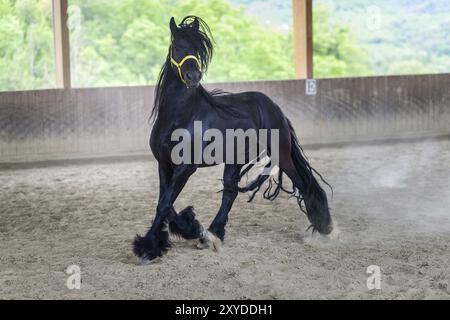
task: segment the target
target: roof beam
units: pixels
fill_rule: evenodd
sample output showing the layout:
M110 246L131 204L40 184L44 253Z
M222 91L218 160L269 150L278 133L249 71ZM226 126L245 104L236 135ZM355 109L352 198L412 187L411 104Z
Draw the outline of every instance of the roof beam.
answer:
M55 46L56 73L57 87L66 89L71 88L71 78L70 55L70 45L68 23L68 0L52 0L53 4L53 26Z
M314 75L313 70L313 0L293 0L293 34L294 40L295 62L295 73L297 79L312 79Z

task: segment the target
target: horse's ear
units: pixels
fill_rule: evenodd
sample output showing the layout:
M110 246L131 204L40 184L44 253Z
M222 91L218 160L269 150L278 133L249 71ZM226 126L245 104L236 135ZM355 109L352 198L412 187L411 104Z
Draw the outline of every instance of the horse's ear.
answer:
M192 26L197 33L199 30L199 22L198 18L195 18L192 24Z
M177 29L177 25L173 16L170 21L170 28L172 35L174 35Z

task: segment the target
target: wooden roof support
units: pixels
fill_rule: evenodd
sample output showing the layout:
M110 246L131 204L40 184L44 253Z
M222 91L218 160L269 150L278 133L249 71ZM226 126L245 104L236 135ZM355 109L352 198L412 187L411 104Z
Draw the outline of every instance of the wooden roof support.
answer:
M69 31L67 23L68 21L68 0L52 0L53 4L53 25L55 45L56 74L57 82L57 87L66 89L71 88L71 77L70 54L70 50Z
M297 79L311 79L314 77L313 70L313 0L293 0L293 30L295 54L295 73Z

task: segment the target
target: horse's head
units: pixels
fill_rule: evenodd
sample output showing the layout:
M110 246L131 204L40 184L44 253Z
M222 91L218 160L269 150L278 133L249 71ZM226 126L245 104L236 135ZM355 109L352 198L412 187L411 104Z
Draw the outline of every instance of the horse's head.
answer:
M212 42L209 28L203 20L194 16L188 16L182 20L178 27L173 17L170 22L171 38L171 44L169 52L169 58L172 69L180 80L189 88L196 88L198 87L203 75L206 71L213 54L213 42Z

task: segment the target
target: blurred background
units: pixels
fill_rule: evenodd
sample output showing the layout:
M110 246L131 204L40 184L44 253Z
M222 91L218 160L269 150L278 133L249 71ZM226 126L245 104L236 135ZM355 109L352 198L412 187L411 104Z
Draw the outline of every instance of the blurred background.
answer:
M228 82L254 80L279 80L295 78L293 39L292 34L292 1L256 0L70 0L69 5L69 19L72 87L91 87L145 85L154 84L161 66L166 56L169 43L168 20L173 14L179 22L185 15L194 14L201 16L211 26L217 47L216 54L206 79L207 82ZM375 0L370 2L370 7L365 0L314 0L314 72L316 78L357 77L362 76L441 73L450 72L450 2L446 0ZM54 46L52 23L52 0L0 0L0 91L56 88Z

